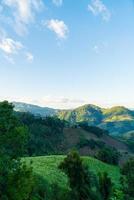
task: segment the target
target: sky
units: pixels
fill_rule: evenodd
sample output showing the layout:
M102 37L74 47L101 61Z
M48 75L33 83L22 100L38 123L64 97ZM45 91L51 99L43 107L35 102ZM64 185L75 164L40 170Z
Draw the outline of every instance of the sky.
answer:
M18 101L56 108L73 108L88 103L106 107L118 105L122 105L130 108L134 108L134 94L133 90L134 82L134 0L42 0L0 0L0 100Z

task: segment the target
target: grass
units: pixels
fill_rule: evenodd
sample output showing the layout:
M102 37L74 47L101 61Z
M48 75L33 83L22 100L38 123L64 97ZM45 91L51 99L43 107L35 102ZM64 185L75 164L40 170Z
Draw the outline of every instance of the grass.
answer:
M64 156L42 156L38 157L30 157L24 158L24 159L28 165L31 161L32 163L34 173L38 174L40 176L46 180L51 184L56 183L61 187L66 188L68 184L67 183L67 178L65 174L61 172L58 168L58 166L62 160L66 157ZM109 165L102 162L96 159L89 157L83 157L84 162L88 165L90 170L97 174L97 173L106 171L112 179L112 180L118 187L120 175L119 169L118 167Z

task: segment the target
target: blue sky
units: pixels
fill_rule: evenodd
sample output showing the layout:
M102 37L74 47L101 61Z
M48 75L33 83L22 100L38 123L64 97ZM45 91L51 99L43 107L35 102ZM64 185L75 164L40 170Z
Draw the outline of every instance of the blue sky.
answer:
M27 102L45 106L60 108L69 108L76 107L83 104L88 103L96 104L104 107L106 106L123 105L134 109L134 96L133 92L134 80L133 76L134 74L134 0L120 0L116 1L112 0L20 0L2 0L0 3L0 100L6 99Z

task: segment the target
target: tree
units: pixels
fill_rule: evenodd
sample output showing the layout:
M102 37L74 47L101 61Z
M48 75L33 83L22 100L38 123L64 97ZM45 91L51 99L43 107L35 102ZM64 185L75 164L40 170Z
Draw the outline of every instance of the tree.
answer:
M112 192L112 188L113 186L111 180L111 178L109 178L107 173L105 172L101 174L99 174L99 190L103 200L109 200L111 196Z
M71 190L71 198L74 200L92 200L96 199L97 200L98 198L93 191L93 186L95 189L95 178L92 172L90 172L88 168L84 165L82 160L77 152L73 151L72 152L68 154L68 155L60 165L59 168L64 172L65 172L68 177Z
M121 180L123 187L123 191L125 195L125 200L133 200L134 198L134 158L132 158L128 160L124 165L121 170L122 175L123 175L121 179Z
M22 126L15 116L14 113L13 109L13 105L8 103L9 102L5 101L0 103L0 199L5 200L28 200L30 197L32 190L33 184L33 180L32 171L31 167L28 168L25 163L20 160L20 157L24 154L27 141L28 133L26 127Z
M111 148L105 147L103 148L98 151L97 158L98 159L109 164L118 165L120 156L119 152L114 148Z

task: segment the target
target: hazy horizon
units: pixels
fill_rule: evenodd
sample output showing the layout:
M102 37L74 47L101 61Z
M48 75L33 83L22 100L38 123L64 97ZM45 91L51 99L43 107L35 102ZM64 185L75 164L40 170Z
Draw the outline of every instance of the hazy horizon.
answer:
M0 99L0 101L9 101L11 103L17 102L18 103L30 104L36 106L42 107L46 107L56 109L62 110L66 109L65 110L78 108L78 107L86 105L94 105L102 108L106 108L119 107L117 106L121 107L125 107L129 109L134 109L134 107L130 107L126 105L120 104L98 104L94 102L88 102L87 100L87 102L83 100L83 103L77 102L76 101L78 100L72 100L72 104L75 104L71 106L70 105L70 101L67 99L61 99L58 103L57 101L57 105L55 105L51 102L48 102L48 104L44 104L43 102L29 100L29 101L17 99L11 99L4 98ZM66 102L69 101L68 103ZM69 106L68 104L69 102Z

